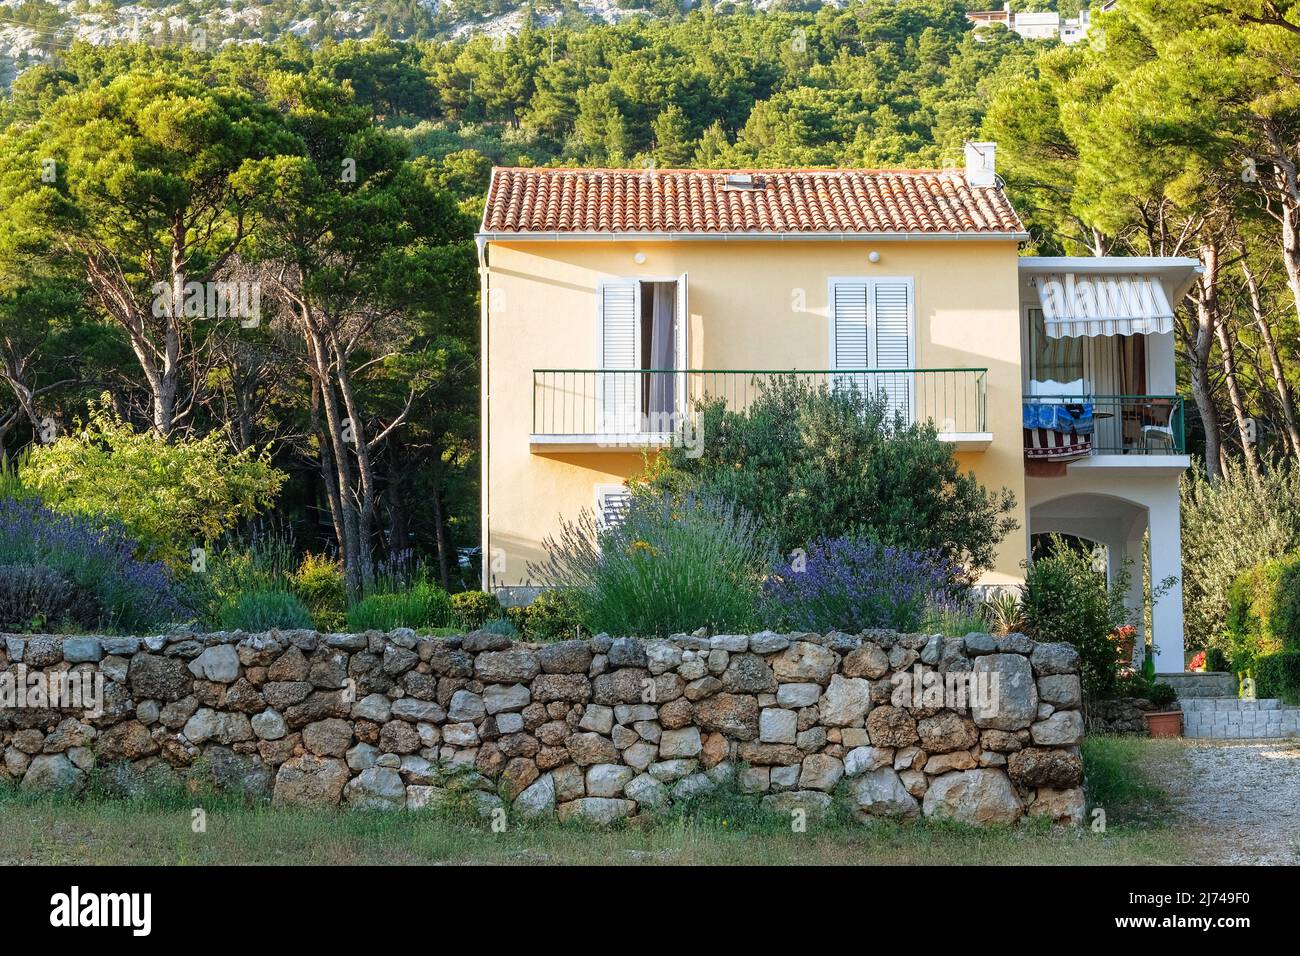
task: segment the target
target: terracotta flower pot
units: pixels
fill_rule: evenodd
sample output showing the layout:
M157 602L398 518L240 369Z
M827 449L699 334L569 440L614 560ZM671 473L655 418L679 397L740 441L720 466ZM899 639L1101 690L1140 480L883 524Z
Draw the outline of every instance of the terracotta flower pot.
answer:
M1183 713L1179 710L1160 712L1149 712L1144 714L1150 737L1177 737L1181 735Z

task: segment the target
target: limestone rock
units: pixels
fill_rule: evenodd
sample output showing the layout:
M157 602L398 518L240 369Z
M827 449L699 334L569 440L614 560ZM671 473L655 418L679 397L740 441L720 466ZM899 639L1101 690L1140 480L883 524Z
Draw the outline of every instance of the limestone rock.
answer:
M1031 657L1033 672L1037 677L1078 673L1079 668L1079 655L1077 650L1069 644L1061 643L1039 643L1034 646Z
M1061 674L1059 675L1047 675L1039 678L1037 683L1040 700L1059 708L1067 709L1080 707L1082 702L1080 679L1076 674Z
M837 727L849 726L863 719L870 705L870 682L859 678L846 678L839 674L834 674L830 679L827 690L818 703L821 723L828 726Z
M822 819L833 803L830 794L818 791L794 790L766 795L762 800L762 805L767 811L785 816L792 816L797 812L802 812L807 820L815 822Z
M972 669L973 680L987 681L988 697L981 708L971 708L977 727L1011 731L1028 727L1037 716L1038 702L1037 688L1028 658L1017 654L993 654L977 657ZM1043 646L1067 646L1063 645L1038 645Z
M701 752L703 747L699 729L695 727L689 727L678 730L664 731L661 736L659 750L660 758L665 759L676 759L697 757Z
M1028 810L1030 816L1050 818L1053 822L1076 827L1084 824L1086 804L1084 792L1080 787L1061 790L1043 787L1037 790Z
M890 705L885 705L873 708L867 719L867 730L872 744L876 746L896 748L910 746L919 740L915 719L904 709Z
M626 798L636 801L640 807L660 808L669 802L669 792L666 785L647 773L642 773L627 783L622 792Z
M615 763L618 759L618 752L612 740L595 733L584 732L570 735L566 740L565 744L574 763L584 767L604 763Z
M856 678L867 678L873 680L883 677L889 670L888 654L877 644L870 642L865 642L856 650L846 655L842 664L841 671L845 677Z
M805 641L799 641L792 644L783 652L773 658L772 667L777 680L783 682L811 682L824 685L829 681L836 662L836 655L831 651L818 645Z
M884 817L914 819L920 814L920 807L915 797L910 793L897 772L886 766L874 769L854 778L851 785L851 791L855 804L855 815L860 819L871 817Z
M541 669L537 654L531 650L515 649L480 653L475 659L475 677L485 683L509 684L530 682L537 676Z
M726 669L721 677L723 687L727 692L751 694L775 692L778 685L772 669L759 655L748 653L732 654Z
M277 772L273 794L273 803L303 805L337 805L350 775L345 762L334 758L322 758L308 753L285 761Z
M239 677L240 663L238 653L233 645L221 644L208 647L188 664L189 671L197 678L225 684L233 683Z
M617 797L623 794L625 787L635 777L635 772L632 768L618 764L597 764L588 768L585 780L586 795L593 797Z
M795 743L797 734L797 715L794 710L774 708L763 708L760 714L759 740L765 743L788 744Z
M860 746L849 751L844 758L845 776L854 777L886 767L892 767L894 759L895 751L891 749L871 746Z
M63 792L78 793L86 784L86 774L75 766L67 755L61 754L37 755L31 759L22 778L20 788L26 791L36 793L46 793Z
M1054 712L1045 720L1033 724L1030 729L1034 744L1041 746L1058 747L1068 747L1077 745L1083 740L1084 722L1081 712L1076 710L1063 710Z
M722 693L695 703L694 712L695 723L702 730L720 732L734 739L745 741L756 739L759 729L759 709L757 700L754 696Z
M593 654L587 641L571 640L544 645L537 654L542 671L547 674L586 674L591 663Z
M347 753L353 738L352 727L347 721L336 718L331 718L309 724L302 731L304 747L310 752L318 756L341 757Z
M825 754L810 754L803 759L799 782L799 788L807 790L831 791L842 777L845 769L842 761L835 757Z
M347 801L353 808L386 810L400 809L406 805L407 799L406 788L399 773L395 770L376 766L362 771L347 783L345 791Z
M1068 751L1034 747L1029 747L1008 756L1007 771L1013 781L1019 786L1026 788L1047 787L1057 789L1070 789L1080 786L1083 781L1083 765L1081 757Z
M554 813L556 802L556 789L553 775L549 773L540 777L521 792L514 802L513 807L524 819L531 819L549 816Z
M133 696L137 699L153 699L167 702L179 700L189 692L192 677L183 660L144 653L138 653L131 658L128 673L128 681Z
M935 754L958 750L966 750L976 745L979 740L979 732L971 721L963 718L951 711L945 711L936 715L924 718L918 722L917 727L921 747L929 753Z
M972 769L947 773L934 779L926 792L922 805L925 816L976 825L1017 822L1023 814L1023 807L1006 774L996 769Z
M636 803L632 800L612 798L585 797L560 804L557 808L558 817L563 822L574 820L597 825L609 825L630 816L636 809Z

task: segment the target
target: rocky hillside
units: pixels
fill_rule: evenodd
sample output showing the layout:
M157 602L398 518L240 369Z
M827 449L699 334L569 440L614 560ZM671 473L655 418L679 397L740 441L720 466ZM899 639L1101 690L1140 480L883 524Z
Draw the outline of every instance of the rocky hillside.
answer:
M0 57L19 69L79 40L100 44L138 40L162 43L258 43L292 35L314 44L326 39L364 38L380 31L397 38L460 37L473 34L501 35L518 31L530 15L537 26L585 21L613 23L634 15L668 16L696 5L696 0L483 0L271 0L265 4L242 0L187 0L116 4L110 0L0 0ZM757 0L752 5L759 10L771 6L774 0ZM821 3L801 3L800 9L814 9Z

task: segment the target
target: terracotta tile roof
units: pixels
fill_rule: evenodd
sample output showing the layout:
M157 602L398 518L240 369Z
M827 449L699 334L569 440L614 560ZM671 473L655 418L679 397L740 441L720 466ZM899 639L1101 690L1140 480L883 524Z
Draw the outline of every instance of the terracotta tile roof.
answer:
M495 168L491 179L481 231L485 233L630 233L800 235L835 233L1024 234L1024 227L1000 187L971 187L962 171L798 170L650 170ZM739 173L752 176L757 188L729 187L728 176Z

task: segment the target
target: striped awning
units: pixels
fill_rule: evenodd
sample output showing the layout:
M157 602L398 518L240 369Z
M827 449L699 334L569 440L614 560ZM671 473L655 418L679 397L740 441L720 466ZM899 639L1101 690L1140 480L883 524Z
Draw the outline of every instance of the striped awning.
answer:
M1165 333L1173 329L1174 314L1160 279L1152 274L1102 274L1059 273L1040 275L1035 278L1048 337L1054 338Z

